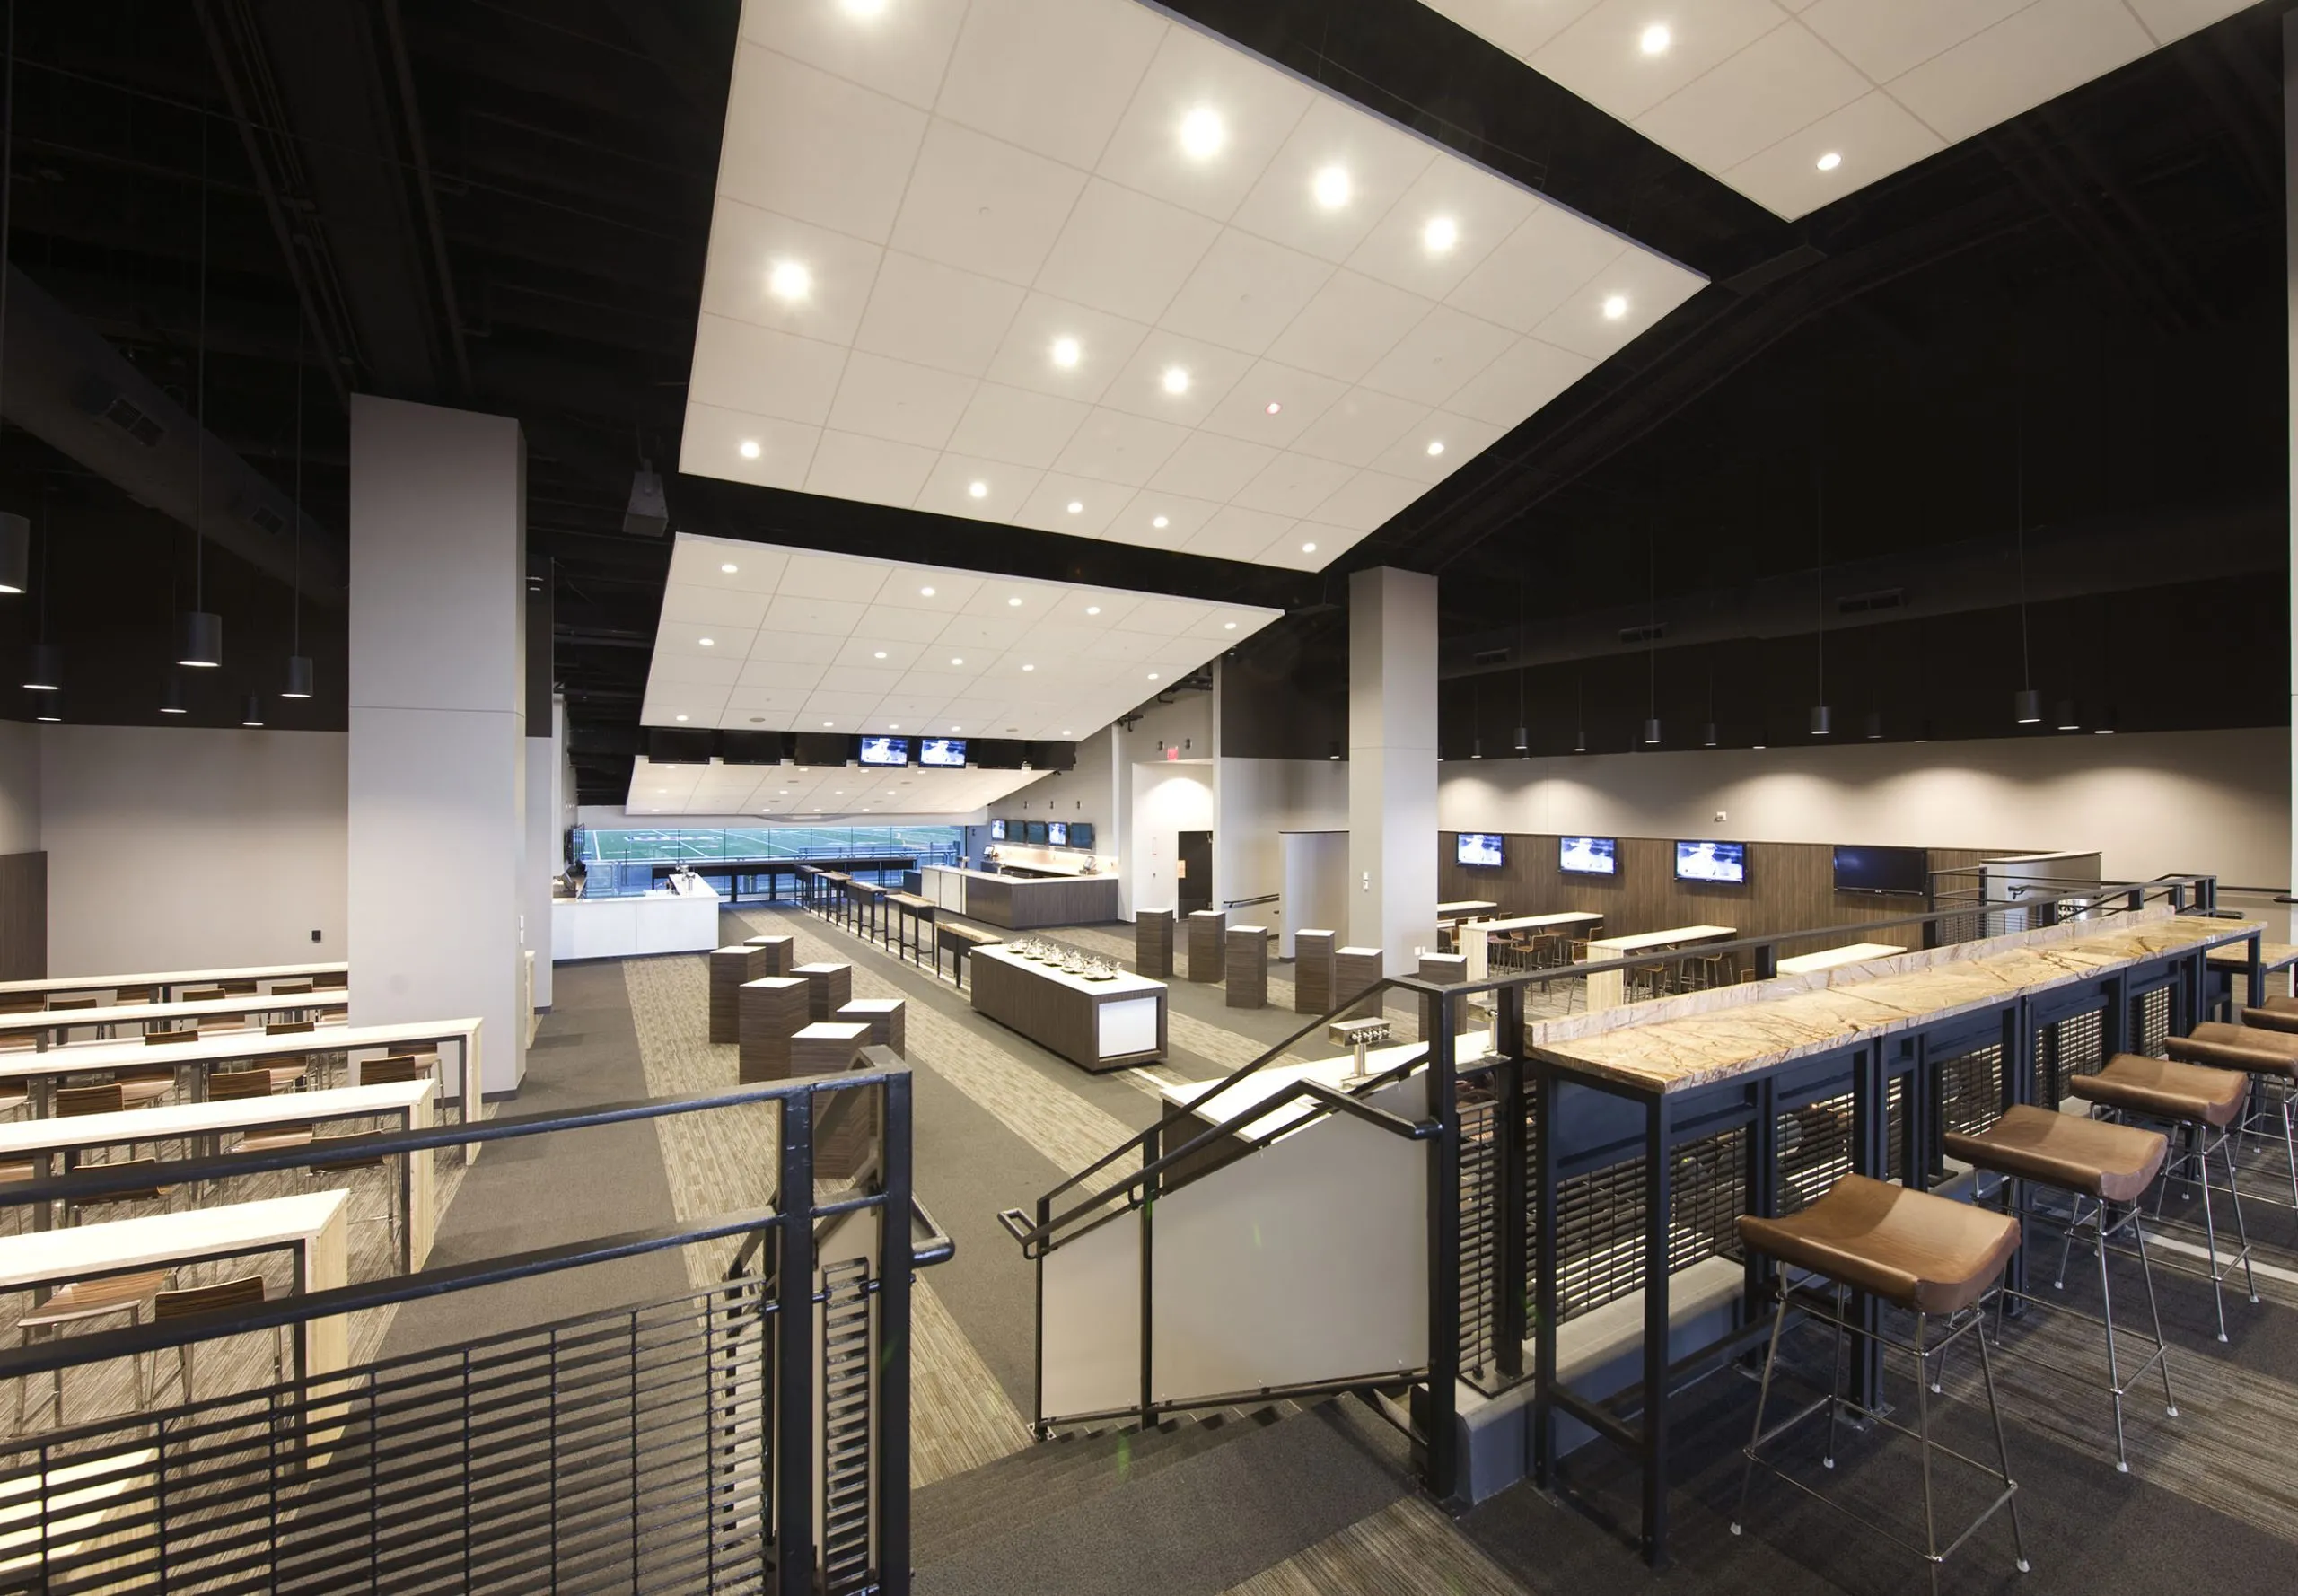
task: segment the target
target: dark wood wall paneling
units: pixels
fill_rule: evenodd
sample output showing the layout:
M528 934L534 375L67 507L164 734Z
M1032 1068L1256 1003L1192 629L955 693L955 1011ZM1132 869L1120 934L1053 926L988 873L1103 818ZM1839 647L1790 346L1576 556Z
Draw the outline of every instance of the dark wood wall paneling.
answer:
M1609 878L1565 873L1557 866L1561 837L1551 834L1504 834L1505 864L1498 868L1465 866L1456 863L1456 832L1439 835L1439 901L1488 899L1501 904L1500 913L1527 915L1574 910L1602 913L1604 935L1619 935L1701 924L1732 925L1743 937L1881 921L1926 912L1930 905L1916 898L1835 891L1831 844L1749 843L1746 884L1741 887L1679 881L1673 874L1673 838L1618 837L1617 874ZM2029 850L1932 849L1926 850L1932 872L1966 869L1981 859ZM1819 951L1857 937L1792 938L1778 950L1785 958ZM1920 947L1919 927L1908 927L1907 935L1879 934L1874 940ZM1943 890L1968 879L1955 878Z
M47 858L44 850L0 856L0 980L34 979L47 976Z

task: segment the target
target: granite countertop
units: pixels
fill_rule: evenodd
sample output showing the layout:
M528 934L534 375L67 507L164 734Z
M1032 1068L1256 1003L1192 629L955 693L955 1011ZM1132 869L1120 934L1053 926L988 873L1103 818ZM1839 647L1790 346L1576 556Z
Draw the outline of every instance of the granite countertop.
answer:
M1709 1084L1881 1035L1988 1007L2011 995L2078 982L2169 953L2235 941L2262 928L2259 923L2177 916L2120 930L1950 961L1929 969L1850 981L1798 994L1652 1024L1629 1024L1595 1035L1535 1045L1529 1050L1541 1060L1645 1090L1669 1092Z
M1023 958L1004 943L977 948L972 956L977 960L994 960L1017 967L1052 982L1100 998L1111 995L1141 996L1167 991L1166 983L1120 969L1110 979L1090 980L1039 960Z

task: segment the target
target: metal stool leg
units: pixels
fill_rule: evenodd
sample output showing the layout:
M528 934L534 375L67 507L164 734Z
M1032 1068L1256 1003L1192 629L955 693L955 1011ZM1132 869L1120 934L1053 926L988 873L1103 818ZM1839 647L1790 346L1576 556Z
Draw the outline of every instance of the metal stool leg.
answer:
M1846 1335L1844 1322L1847 1316L1846 1294L1844 1288L1838 1284L1834 1310L1837 1322L1831 1350L1828 1396L1829 1417L1826 1444L1822 1458L1823 1467L1831 1470L1835 1467L1838 1425L1842 1404L1839 1394L1845 1382L1841 1367ZM1918 1355L1918 1372L1923 1362Z
M2223 1309L2223 1270L2216 1249L2214 1206L2208 1178L2207 1146L2206 1142L2201 1154L2202 1169L2201 1194L2206 1223L2206 1236L2217 1320L2216 1339L2223 1344L2229 1340Z
M2006 1500L2013 1534L2017 1570L2023 1574L2031 1570L2025 1548L2016 1498L2016 1484L2011 1480L2007 1444L1992 1372L1991 1355L1983 1334L1977 1337L1990 1413L1997 1443L2000 1469L2010 1494Z
M1730 1524L1730 1532L1735 1536L1741 1535L1756 1460L1756 1448L1762 1437L1762 1426L1781 1337L1788 1308L1785 1279L1780 1282L1780 1302L1770 1337L1759 1393L1759 1400L1749 1445L1745 1451L1742 1486L1737 1509Z
M2109 1210L2102 1198L2098 1208L2099 1237L2096 1250L2117 1449L2117 1471L2129 1473L2126 1442L2121 1384L2105 1241Z
M2232 1152L2232 1136L2222 1134L2220 1144L2226 1167L2229 1192L2232 1201L2245 1272L2249 1302L2255 1304L2259 1302L2238 1183ZM2206 1162L2204 1171L2206 1181L2208 1174Z
M2167 1344L2163 1338L2156 1294L2145 1241L2142 1208L2134 1203L2132 1226L2149 1302L2154 1337L2162 1353L2160 1359L2165 1396L2167 1416L2175 1417L2180 1416L2171 1385Z
M1933 1596L1937 1596L1941 1559L1937 1545L1931 1465L1932 1443L1928 1414L1929 1389L1922 1375L1925 1361L1927 1315L1917 1312L1915 1322L1915 1346L1917 1372L1916 1387L1918 1431L1925 1537L1925 1555ZM1984 1344L1983 1321L1976 1333Z

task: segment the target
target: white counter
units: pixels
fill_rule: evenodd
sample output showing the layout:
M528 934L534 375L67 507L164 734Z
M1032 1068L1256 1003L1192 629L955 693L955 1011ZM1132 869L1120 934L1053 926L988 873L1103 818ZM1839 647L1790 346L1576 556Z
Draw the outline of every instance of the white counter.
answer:
M654 891L641 897L555 899L552 906L552 952L554 961L710 951L721 945L719 916L722 899L715 892Z

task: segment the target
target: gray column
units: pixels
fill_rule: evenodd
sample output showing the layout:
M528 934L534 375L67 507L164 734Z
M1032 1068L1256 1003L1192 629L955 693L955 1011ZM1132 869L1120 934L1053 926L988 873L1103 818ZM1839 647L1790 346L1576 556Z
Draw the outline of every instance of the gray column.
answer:
M2285 14L2283 31L2283 68L2286 91L2283 103L2285 150L2285 261L2287 276L2287 346L2286 373L2291 402L2287 418L2293 434L2289 462L2292 476L2291 520L2291 582L2292 790L2290 873L2285 880L2298 884L2298 11ZM2292 926L2298 929L2298 910L2293 910Z
M480 1016L484 1090L515 1089L524 1073L521 883L526 843L524 701L526 585L524 443L515 420L355 395L351 416L349 694L348 951L354 1023Z
M1411 970L1418 965L1415 949L1436 946L1437 583L1434 577L1382 567L1355 573L1350 579L1349 943L1383 948L1389 971Z

